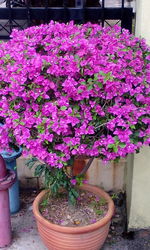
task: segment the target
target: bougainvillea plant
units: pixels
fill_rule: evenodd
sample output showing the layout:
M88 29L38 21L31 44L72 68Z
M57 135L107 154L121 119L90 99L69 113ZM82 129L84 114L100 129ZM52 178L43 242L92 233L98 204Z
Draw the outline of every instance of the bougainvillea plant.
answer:
M60 185L69 187L77 182L66 174L66 166L71 164L72 159L78 155L91 158L87 168L95 156L107 161L125 157L130 153L138 152L143 144L148 145L150 141L150 49L143 39L137 38L116 26L112 28L103 28L96 24L74 25L72 21L68 24L51 22L50 24L36 27L31 27L21 31L14 30L10 41L1 43L0 48L0 117L2 125L0 129L0 145L1 149L8 148L9 143L23 146L24 154L29 154L34 157L30 164L34 163L35 158L39 159L43 164L38 165L37 174L41 174L43 170L57 189Z

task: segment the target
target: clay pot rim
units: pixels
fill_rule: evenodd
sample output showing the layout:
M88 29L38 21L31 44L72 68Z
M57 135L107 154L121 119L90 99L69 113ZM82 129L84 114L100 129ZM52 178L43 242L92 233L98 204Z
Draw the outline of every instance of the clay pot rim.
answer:
M86 225L87 226L75 227L67 227L54 224L49 221L42 216L39 210L39 205L43 198L43 196L50 190L45 190L41 191L35 199L33 203L33 211L34 215L39 223L43 224L50 229L53 230L64 233L74 234L83 233L96 230L97 229L104 226L106 224L110 221L114 213L114 203L110 196L103 190L101 188L87 184L85 184L81 187L79 188L86 190L103 197L104 198L105 198L108 204L108 210L106 215L100 220L92 224Z

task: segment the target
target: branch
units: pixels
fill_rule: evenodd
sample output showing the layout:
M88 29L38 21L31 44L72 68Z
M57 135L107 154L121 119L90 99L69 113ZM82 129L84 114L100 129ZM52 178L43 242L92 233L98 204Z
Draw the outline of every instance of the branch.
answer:
M107 124L108 122L104 123L99 125L100 126L95 127L95 129L99 128Z
M63 170L64 170L65 174L70 178L72 179L73 178L73 174L72 174L72 166L70 166L71 167L70 173L68 172L67 167L65 166L63 167ZM68 167L69 167L69 166Z

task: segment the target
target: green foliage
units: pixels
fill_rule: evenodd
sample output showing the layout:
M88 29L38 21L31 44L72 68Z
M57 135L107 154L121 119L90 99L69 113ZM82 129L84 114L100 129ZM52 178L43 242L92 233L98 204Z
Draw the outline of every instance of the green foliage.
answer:
M117 193L113 193L111 196L112 199L114 200L119 198Z
M75 186L71 184L70 179L66 173L62 167L62 169L56 168L51 167L43 163L41 163L36 159L38 158L33 157L26 162L26 165L31 169L34 165L35 169L34 174L36 177L40 177L43 176L45 180L45 188L50 189L51 191L51 195L56 196L57 196L60 190L67 190L68 194L68 199L70 203L74 205L76 204L76 200L79 195L77 190ZM83 180L83 177L78 177L77 183L81 185ZM71 164L74 162L71 159L69 163ZM46 202L45 200L42 202Z
M101 209L97 210L96 211L95 210L96 214L101 215L103 215L104 211L103 213L103 210L99 210Z
M100 206L103 206L107 204L107 202L102 196L99 201L93 201L92 204L93 207L98 209Z
M40 164L36 166L35 169L34 175L37 177L40 177L43 173L45 170L45 164Z
M63 111L67 109L67 107L65 106L61 106L60 110L61 109Z
M94 200L91 204L94 210L97 215L103 215L104 212L103 211L101 208L101 207L106 205L107 203L107 202L102 196L99 201Z
M74 187L71 187L69 192L69 196L68 199L69 197L69 202L73 205L77 204L76 203L76 199L77 199L79 195L77 191Z
M36 159L38 158L33 157L29 159L26 161L27 168L28 167L30 170L34 165L38 160Z
M40 206L42 206L43 210L46 206L47 207L49 199L48 200L49 197L45 198L40 204Z
M106 205L107 202L106 201L102 196L100 200L98 203L98 205L102 206Z
M85 176L83 175L79 176L76 177L77 184L78 186L82 186L83 184L84 179L85 181Z

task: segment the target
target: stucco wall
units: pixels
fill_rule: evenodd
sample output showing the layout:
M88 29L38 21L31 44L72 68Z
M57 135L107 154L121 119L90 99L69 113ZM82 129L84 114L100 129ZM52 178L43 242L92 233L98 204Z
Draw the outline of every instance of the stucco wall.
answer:
M150 188L150 148L148 147L144 147L139 154L135 154L130 160L131 160L129 165L128 166L127 190L127 194L128 214L128 229L131 230L143 228L150 228L150 196L149 192ZM133 179L132 176L132 170L133 172ZM131 178L133 180L130 182Z
M89 183L95 185L99 186L103 188L107 191L113 190L115 191L124 190L125 184L125 175L126 159L123 159L118 162L119 163L112 162L105 164L99 159L95 159L88 171L88 175Z
M136 35L141 37L146 38L147 42L150 44L150 13L150 0L136 0Z
M150 147L144 147L139 154L135 154L134 156L130 156L128 160L127 169L126 189L127 195L127 201L128 223L128 230L135 230L143 228L150 228L150 197L149 193L150 187ZM150 16L149 18L150 10L150 0L136 0L136 35L146 39L147 43L150 43Z
M103 163L100 159L94 159L93 163L92 164L87 173L87 178L89 183L95 185L99 186L105 189L106 191L115 190L120 191L118 190L123 190L125 186L125 180L124 175L126 163L126 160L122 160L118 163L114 163L104 164ZM26 188L38 188L38 184L41 188L43 185L43 180L42 178L38 179L34 177L34 168L30 170L25 164L26 163L26 159L22 157L20 157L17 161L17 167L18 177L20 182L20 186Z

